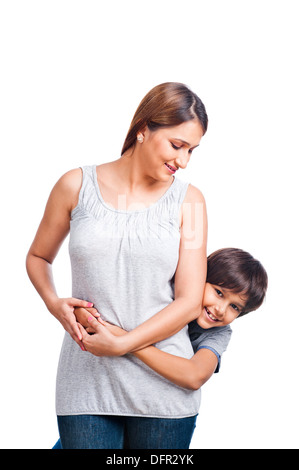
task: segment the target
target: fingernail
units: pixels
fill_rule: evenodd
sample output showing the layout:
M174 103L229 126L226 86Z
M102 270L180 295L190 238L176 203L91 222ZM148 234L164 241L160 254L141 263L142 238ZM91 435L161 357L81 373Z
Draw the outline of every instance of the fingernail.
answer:
M94 304L90 302L89 301L87 306L90 307L94 306L92 305Z

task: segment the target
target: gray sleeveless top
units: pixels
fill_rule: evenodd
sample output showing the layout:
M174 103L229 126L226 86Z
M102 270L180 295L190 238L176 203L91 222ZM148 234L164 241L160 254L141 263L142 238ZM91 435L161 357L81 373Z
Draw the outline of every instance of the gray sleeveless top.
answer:
M103 200L97 180L96 166L82 167L83 177L78 203L71 216L69 248L72 270L72 296L92 302L105 320L120 326L128 331L134 328L164 308L174 300L174 276L178 262L180 238L179 211L187 190L188 184L176 178L163 196L149 207L131 211L113 208ZM180 418L197 414L200 402L200 391L191 391L180 387L163 378L131 354L119 357L97 357L87 352L83 352L66 332L63 343L58 367L56 391L56 410L58 415L93 414ZM163 351L186 358L192 357L193 351L186 326L179 333L156 344Z

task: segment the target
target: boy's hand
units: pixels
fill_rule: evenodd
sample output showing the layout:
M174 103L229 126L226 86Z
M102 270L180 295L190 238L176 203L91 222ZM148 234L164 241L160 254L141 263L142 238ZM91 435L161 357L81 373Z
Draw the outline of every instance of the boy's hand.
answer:
M85 328L88 333L94 333L95 331L88 320L91 314L94 318L98 319L100 318L100 314L99 313L96 309L92 307L90 308L85 308L79 307L74 309L74 313L77 321L80 324Z
M103 320L99 318L98 321L105 326L106 326L111 333L116 336L121 336L126 334L127 332L127 331L118 326L110 324L110 323Z
M88 322L93 329L94 333L93 335L88 334L86 330L79 324L78 325L82 335L82 342L85 350L91 353L96 356L118 356L123 355L123 349L121 339L109 331L109 330L105 322L99 318L97 320L94 316L88 315Z

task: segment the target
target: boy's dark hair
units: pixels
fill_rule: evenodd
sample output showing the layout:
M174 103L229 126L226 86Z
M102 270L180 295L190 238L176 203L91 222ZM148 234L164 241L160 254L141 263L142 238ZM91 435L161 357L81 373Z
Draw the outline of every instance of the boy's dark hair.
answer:
M260 307L264 300L268 284L268 277L264 268L260 262L252 257L249 253L237 248L225 248L216 251L208 256L207 271L207 282L211 284L216 285L225 289L229 289L239 294L243 294L246 299L246 304L239 316L242 316Z

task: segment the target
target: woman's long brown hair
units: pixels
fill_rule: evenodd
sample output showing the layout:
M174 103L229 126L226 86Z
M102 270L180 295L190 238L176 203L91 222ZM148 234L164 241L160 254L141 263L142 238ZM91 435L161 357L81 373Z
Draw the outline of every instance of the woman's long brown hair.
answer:
M198 96L194 93L184 84L175 82L166 82L155 87L147 93L139 105L136 111L132 121L124 143L121 154L122 155L136 143L137 133L145 129L146 125L152 131L162 127L172 127L183 123L192 119L198 119L205 134L208 124L208 117L204 105Z

